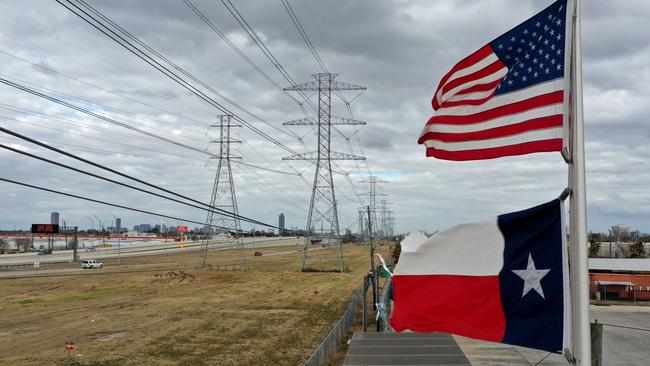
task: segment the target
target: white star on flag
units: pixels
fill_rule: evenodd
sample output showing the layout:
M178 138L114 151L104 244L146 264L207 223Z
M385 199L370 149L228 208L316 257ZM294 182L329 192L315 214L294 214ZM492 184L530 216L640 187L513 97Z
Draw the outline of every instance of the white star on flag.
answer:
M541 279L550 272L550 269L536 269L531 253L529 253L527 268L523 270L511 270L519 277L524 280L524 286L523 291L522 298L533 288L544 300L545 298L544 293L541 284Z

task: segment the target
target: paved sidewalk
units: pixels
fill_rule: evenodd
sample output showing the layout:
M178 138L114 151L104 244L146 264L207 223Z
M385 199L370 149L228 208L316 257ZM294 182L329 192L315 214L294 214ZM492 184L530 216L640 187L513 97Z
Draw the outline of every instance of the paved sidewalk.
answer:
M355 333L350 342L347 354L343 363L344 366L395 365L393 366L410 365L455 366L470 366L469 362L452 336L445 333L378 333L368 332L366 333Z

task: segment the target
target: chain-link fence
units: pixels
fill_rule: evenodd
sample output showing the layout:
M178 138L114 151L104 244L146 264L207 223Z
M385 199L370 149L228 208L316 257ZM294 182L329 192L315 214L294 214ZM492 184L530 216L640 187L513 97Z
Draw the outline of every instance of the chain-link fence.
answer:
M363 288L361 288L353 293L349 306L337 323L330 332L320 344L311 356L304 364L306 366L320 366L325 365L327 361L337 350L339 346L347 334L353 323L354 317L358 308L362 302Z

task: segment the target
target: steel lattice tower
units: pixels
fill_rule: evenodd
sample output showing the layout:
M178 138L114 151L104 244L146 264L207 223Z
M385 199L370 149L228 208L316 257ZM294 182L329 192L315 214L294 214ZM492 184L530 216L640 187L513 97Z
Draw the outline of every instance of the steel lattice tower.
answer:
M205 267L209 243L214 230L210 225L222 227L225 231L224 235L218 235L217 242L223 246L231 246L238 249L240 264L243 269L247 269L247 262L243 251L244 247L235 189L231 166L231 159L241 159L241 156L233 156L231 152L231 144L241 143L241 140L231 139L232 129L242 127L242 125L231 123L231 115L219 115L219 123L209 126L213 128L219 128L219 138L210 142L219 144L219 154L211 157L211 159L219 159L211 195L210 205L233 213L234 217L217 213L212 208L208 211L205 228L206 234L206 241L203 250L201 267Z
M385 238L389 236L389 212L388 205L392 204L385 199L380 200L380 220L381 218L380 224L379 237Z
M394 232L395 224L395 219L393 215L394 212L392 210L388 210L387 213L388 237L392 237L396 234Z
M358 219L359 230L358 233L362 241L366 234L365 233L366 229L365 218L366 214L362 208L361 207L358 211L359 218Z
M333 177L332 176L331 160L365 160L365 157L331 151L331 126L336 125L366 125L363 122L331 115L331 99L332 91L353 90L365 90L366 87L337 81L333 81L338 74L330 73L311 74L316 80L283 89L287 91L313 91L318 93L318 113L316 118L310 117L283 123L287 126L317 126L317 150L284 158L282 160L304 160L315 161L315 171L304 245L302 252L301 271L305 271L311 265L310 261L337 260L339 271L344 272L344 263ZM328 249L325 254L323 250L313 251L309 248L314 244L322 244ZM332 255L331 249L336 249L336 255Z
M367 193L361 195L368 195L368 204L370 208L370 217L369 219L372 225L373 230L376 238L380 236L379 232L381 228L378 224L378 220L377 213L378 210L376 196L388 196L385 194L377 191L377 184L385 184L389 182L382 180L375 176L368 176L367 178L359 182L360 183L368 184L368 189Z

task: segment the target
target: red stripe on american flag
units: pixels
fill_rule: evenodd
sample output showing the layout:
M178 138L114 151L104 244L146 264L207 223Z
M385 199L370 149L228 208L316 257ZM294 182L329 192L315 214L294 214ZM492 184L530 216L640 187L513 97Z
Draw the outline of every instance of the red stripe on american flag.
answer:
M470 74L457 78L442 87L443 95L449 91L457 87L488 76L493 74L502 69L506 68L506 65L502 61L498 60L485 67ZM445 106L446 102L443 102L443 106Z
M540 152L549 152L560 151L563 146L563 140L561 139L554 139L535 141L500 147L473 150L453 151L441 150L430 147L426 149L426 156L449 160L460 161L490 159L505 156L512 156Z
M436 95L439 89L441 89L452 75L457 71L463 69L472 65L488 56L494 52L489 44L483 47L476 52L468 56L464 59L457 63L441 80L436 90L432 101L433 110L437 110L440 106L439 102L436 99Z
M560 114L551 116L531 119L520 123L473 132L461 133L450 133L428 132L420 138L421 141L434 140L445 142L459 142L490 139L508 136L529 131L562 126L563 122L563 115Z
M513 103L497 107L478 113L467 115L435 115L430 118L426 125L427 126L434 124L471 124L485 121L499 117L519 113L528 110L554 104L563 103L564 92L561 90L533 97Z

